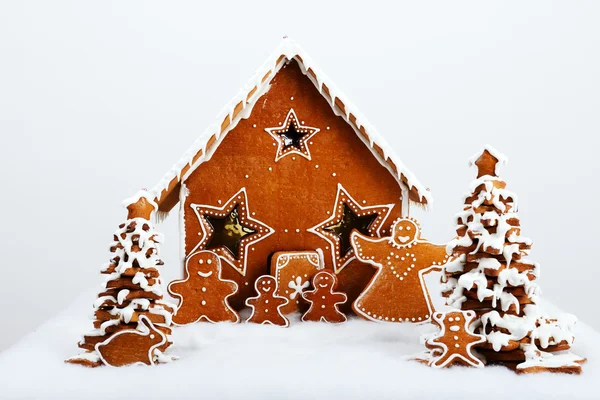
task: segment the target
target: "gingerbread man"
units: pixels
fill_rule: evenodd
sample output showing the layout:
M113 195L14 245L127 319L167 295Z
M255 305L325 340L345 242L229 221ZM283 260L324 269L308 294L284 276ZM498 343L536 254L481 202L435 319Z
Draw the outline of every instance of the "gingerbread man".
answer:
M429 320L433 311L430 298L423 276L433 270L441 270L441 266L447 261L448 257L445 246L432 244L420 238L420 227L415 220L407 218L399 218L392 224L392 237L376 238L367 236L355 231L351 234L351 242L357 258L361 261L371 264L377 268L377 272L368 285L353 304L353 308L356 313L364 318L375 321L400 322L424 322Z
M427 365L437 368L448 367L452 365L460 365L478 367L484 367L483 363L473 352L475 345L484 343L486 340L484 336L479 334L475 334L471 328L471 324L475 316L475 312L471 310L466 311L455 311L446 313L436 312L433 316L434 323L441 329L436 335L426 340L425 345L430 351L430 358Z
M334 292L337 285L337 278L333 273L326 271L321 271L314 276L312 281L314 290L303 292L303 298L310 303L310 308L302 317L302 321L321 321L329 323L341 323L346 321L346 316L338 310L338 304L342 304L346 302L347 298L346 294L339 292Z
M262 324L269 324L287 327L289 326L289 321L282 313L281 308L287 304L288 300L284 297L276 295L278 287L277 282L273 276L267 275L263 275L258 278L255 283L255 289L257 293L257 297L251 297L246 300L246 305L252 308L252 313L246 322Z
M168 292L179 300L179 306L172 320L175 325L184 325L204 320L212 323L221 322L239 322L240 318L236 311L229 305L228 298L237 293L238 287L234 281L226 280L221 277L221 263L218 256L211 251L200 251L189 256L186 262L185 279L171 282L168 287Z

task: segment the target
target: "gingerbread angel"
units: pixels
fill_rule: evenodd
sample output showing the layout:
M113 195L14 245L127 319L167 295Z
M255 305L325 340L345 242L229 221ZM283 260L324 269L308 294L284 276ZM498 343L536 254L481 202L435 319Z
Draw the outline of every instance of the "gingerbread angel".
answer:
M430 298L424 279L424 275L434 270L440 270L442 265L447 261L448 256L444 245L435 245L420 238L420 227L415 220L407 218L399 218L392 224L392 237L376 238L366 236L356 231L352 232L351 239L352 245L357 258L376 267L377 271L366 288L359 296L352 306L355 312L364 318L375 321L400 322L424 322L430 319L433 311Z
M288 300L284 297L276 295L277 288L277 282L273 276L267 275L263 275L258 278L255 283L255 289L257 293L257 297L251 297L246 300L246 305L252 308L252 313L246 322L276 325L285 327L289 327L289 321L282 313L281 308L287 304Z
M334 291L337 285L337 277L332 273L328 271L321 271L315 275L312 282L314 289L303 293L303 298L310 303L310 308L302 317L302 321L321 321L329 323L341 323L346 321L346 316L338 310L338 305L346 302L347 298L346 294Z
M236 311L229 305L228 298L238 292L238 287L235 282L223 279L221 275L221 264L218 256L210 251L200 251L191 255L186 262L185 279L171 282L168 287L169 293L180 301L172 322L177 325L184 325L204 320L212 323L221 322L239 322L240 318Z

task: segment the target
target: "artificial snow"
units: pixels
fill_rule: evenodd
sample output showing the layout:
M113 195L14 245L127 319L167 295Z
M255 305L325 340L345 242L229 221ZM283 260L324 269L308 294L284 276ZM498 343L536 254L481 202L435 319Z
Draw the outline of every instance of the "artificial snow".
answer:
M96 293L90 290L69 308L24 338L13 347L0 354L0 399L235 399L413 399L453 399L468 400L520 398L533 399L600 399L597 378L600 374L600 334L581 322L577 323L573 352L588 358L581 375L551 374L518 375L504 367L434 369L407 359L411 355L423 352L420 335L436 331L433 325L394 324L370 322L354 317L339 326L322 323L300 322L298 316L292 315L290 328L250 324L217 324L201 323L173 329L173 345L166 354L180 356L178 361L153 367L136 366L121 368L101 367L93 369L64 363L65 359L80 353L76 345L82 334L89 330L92 322L89 318ZM555 315L555 310L545 304L547 311Z

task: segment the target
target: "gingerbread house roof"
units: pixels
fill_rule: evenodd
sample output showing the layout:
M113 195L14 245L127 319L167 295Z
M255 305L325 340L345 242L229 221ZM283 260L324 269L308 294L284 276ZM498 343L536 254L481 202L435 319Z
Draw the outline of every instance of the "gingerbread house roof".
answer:
M407 191L412 202L426 206L431 204L433 199L429 190L422 185L393 151L386 141L377 131L358 111L346 97L301 48L290 39L285 37L275 52L257 72L249 82L222 111L215 124L211 125L196 141L192 146L151 191L162 213L168 212L179 202L179 190L181 182L202 163L209 160L221 141L237 124L242 119L248 118L256 101L269 90L271 81L286 62L294 60L298 63L302 71L311 81L330 105L334 112L348 123L377 159L396 179L401 187Z

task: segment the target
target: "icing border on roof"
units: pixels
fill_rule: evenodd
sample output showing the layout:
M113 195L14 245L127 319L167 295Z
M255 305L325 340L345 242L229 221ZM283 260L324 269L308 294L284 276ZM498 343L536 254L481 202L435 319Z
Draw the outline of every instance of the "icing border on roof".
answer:
M290 38L284 38L277 49L250 80L224 108L218 116L216 122L208 127L185 153L183 157L170 169L150 192L155 196L158 204L182 181L202 163L209 160L220 142L237 124L240 120L248 118L256 101L269 90L271 81L284 64L294 59L297 61L303 73L310 79L321 94L328 102L335 114L341 117L354 129L356 134L368 147L381 164L394 176L401 187L409 192L415 190L419 200L410 199L414 202L431 206L433 199L430 193L405 166L386 141L336 86L316 65L312 59L295 43Z

